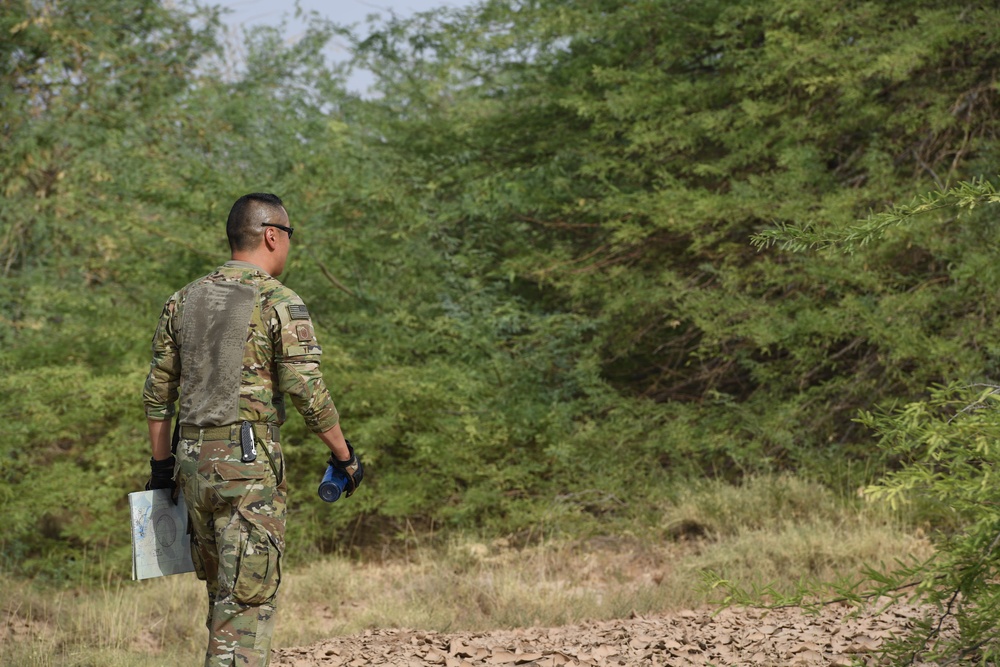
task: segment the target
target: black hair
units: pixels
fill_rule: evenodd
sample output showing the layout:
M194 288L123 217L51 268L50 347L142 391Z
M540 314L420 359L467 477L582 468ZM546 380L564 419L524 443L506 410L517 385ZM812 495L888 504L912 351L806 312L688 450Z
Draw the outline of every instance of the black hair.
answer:
M258 246L262 237L263 229L262 223L272 222L274 216L284 211L283 202L278 196L268 193L251 193L241 197L236 201L231 209L227 222L226 231L231 251L247 251L252 250Z

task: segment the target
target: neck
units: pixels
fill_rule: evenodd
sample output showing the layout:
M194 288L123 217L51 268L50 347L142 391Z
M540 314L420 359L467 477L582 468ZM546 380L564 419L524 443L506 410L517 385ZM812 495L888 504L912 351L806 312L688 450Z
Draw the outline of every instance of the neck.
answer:
M270 275L275 276L275 267L273 261L269 261L270 257L264 253L254 252L237 252L233 251L230 258L235 261L240 261L249 263L261 268Z

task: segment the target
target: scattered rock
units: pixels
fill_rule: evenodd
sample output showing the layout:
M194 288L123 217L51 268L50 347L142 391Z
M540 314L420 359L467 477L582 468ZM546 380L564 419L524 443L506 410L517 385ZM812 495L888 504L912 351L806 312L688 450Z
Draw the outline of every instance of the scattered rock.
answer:
M726 609L712 617L708 610L688 610L669 615L596 622L558 628L531 628L480 633L440 633L399 629L366 630L363 634L331 639L310 647L283 648L272 651L273 667L340 667L368 665L387 665L405 667L477 667L493 665L515 667L707 666L786 665L793 667L848 667L856 662L873 667L878 664L884 640L901 634L926 610L903 604L879 614L837 605L825 608L817 615L808 616L797 610Z

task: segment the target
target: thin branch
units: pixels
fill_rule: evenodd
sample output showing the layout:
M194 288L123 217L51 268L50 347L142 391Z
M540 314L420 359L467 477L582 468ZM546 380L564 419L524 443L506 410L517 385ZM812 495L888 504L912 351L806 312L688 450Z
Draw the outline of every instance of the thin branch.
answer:
M313 260L324 276L334 287L354 298L361 298L352 291L332 274L327 268L314 254L310 249L305 250L312 261Z
M964 413L970 413L979 410L988 408L990 406L978 401L965 406L954 415L948 419L947 424L951 424L958 416ZM1000 386L986 383L976 383L969 385L970 388L981 387L987 387L991 389L984 397L1000 394Z
M918 162L932 177L938 188L942 190L946 189L946 187L932 167L923 159L915 148L912 151L915 158Z
M519 220L542 226L566 229L574 229L597 228L602 226L597 223L572 223L555 220L551 221L542 220L524 215L518 215L515 217Z
M608 243L597 248L581 257L559 262L539 270L535 272L535 275L541 278L560 267L568 265L577 264L585 261L598 254L608 248Z
M921 582L911 582L894 587L885 589L881 589L868 594L851 597L845 596L822 601L812 606L818 606L823 607L856 600L869 600L884 596L888 593L893 593L918 586ZM780 605L745 605L750 608L755 609L778 609L801 608L803 604L794 603Z
M945 612L939 617L936 627L929 632L923 640L921 648L913 653L909 664L914 665L918 655L923 653L926 648L927 644L931 639L940 635L945 620L953 614L952 610L956 601L960 594L960 587L956 587L949 599ZM993 539L988 547L983 551L973 569L974 571L979 569L987 558L1000 543L1000 532L998 532ZM986 642L982 642L975 647L969 647L969 652Z

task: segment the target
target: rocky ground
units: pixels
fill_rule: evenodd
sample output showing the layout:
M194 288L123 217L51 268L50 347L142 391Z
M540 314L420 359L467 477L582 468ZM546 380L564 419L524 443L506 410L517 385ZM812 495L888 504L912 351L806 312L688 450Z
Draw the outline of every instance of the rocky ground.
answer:
M853 616L848 606L828 606L818 615L810 616L797 609L764 610L756 609L726 609L712 616L711 610L685 611L670 615L586 623L576 626L446 634L402 629L370 630L356 636L331 639L309 647L285 648L274 651L272 665L279 667L359 667L366 665L473 667L484 665L518 665L542 667L626 665L662 666L715 665L814 667L880 664L879 649L888 638L907 632L922 609L905 605L896 605L880 614L870 611Z

